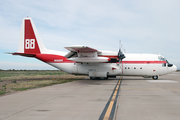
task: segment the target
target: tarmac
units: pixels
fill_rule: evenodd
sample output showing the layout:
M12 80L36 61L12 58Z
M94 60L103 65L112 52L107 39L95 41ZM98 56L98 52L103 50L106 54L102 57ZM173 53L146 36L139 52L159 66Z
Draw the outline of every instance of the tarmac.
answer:
M116 79L102 80L90 80L86 78L82 80L61 84L40 88L23 91L8 95L2 96L0 98L0 120L96 120L100 119L105 120L109 119L118 120L180 120L180 72L176 72L166 75L160 76L158 80L153 80L149 78L135 77L122 77L124 78L117 77ZM104 110L104 115L108 114L108 110L113 117L106 118L102 116Z

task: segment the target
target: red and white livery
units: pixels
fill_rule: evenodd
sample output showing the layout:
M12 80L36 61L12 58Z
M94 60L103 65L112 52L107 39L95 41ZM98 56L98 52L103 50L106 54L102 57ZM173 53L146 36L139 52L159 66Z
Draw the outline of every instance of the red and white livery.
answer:
M78 75L88 75L92 79L104 79L109 77L124 76L136 76L151 77L154 79L158 79L158 76L163 75L176 71L177 67L173 64L169 64L167 60L163 56L154 54L123 54L124 58L120 59L119 52L106 51L102 51L91 48L87 46L76 46L64 47L69 51L68 53L57 51L46 49L31 18L28 17L23 19L21 30L21 34L19 44L18 51L12 54L15 55L19 55L27 57L33 57L38 59L63 71L73 74Z

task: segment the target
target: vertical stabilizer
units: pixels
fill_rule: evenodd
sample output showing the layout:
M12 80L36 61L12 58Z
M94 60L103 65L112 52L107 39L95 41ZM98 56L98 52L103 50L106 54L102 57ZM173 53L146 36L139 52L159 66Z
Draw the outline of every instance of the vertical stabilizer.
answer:
M24 18L22 23L21 30L20 39L18 49L17 53L18 51L18 53L33 54L39 54L46 53L47 49L45 48L43 43L39 36L39 35L35 26L31 18L27 17L28 18Z

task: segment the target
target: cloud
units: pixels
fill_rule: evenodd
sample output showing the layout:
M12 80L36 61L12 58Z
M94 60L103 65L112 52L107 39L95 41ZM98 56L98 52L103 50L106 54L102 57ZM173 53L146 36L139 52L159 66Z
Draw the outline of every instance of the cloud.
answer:
M7 1L0 1L0 24L1 28L0 31L2 35L0 37L0 49L15 50L17 49L20 32L20 28L22 19L27 16L31 16L46 47L52 49L66 51L63 47L73 45L87 45L99 49L115 51L118 51L119 46L118 42L121 40L126 52L135 53L155 53L163 55L171 61L175 61L176 65L180 59L179 53L180 35L179 33L180 29L180 8L179 6L180 2L176 0L167 1L161 0L145 0L147 1L139 0L135 1L131 0L130 1L100 0L99 1L95 0L87 1L89 0L50 0L40 1L34 0L29 1L25 0L18 0L16 1L11 0Z

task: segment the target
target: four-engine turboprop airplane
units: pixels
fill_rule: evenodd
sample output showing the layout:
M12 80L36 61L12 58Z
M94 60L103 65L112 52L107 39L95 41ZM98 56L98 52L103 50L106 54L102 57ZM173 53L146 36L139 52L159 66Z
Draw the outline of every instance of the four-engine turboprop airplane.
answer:
M177 70L177 67L174 65L169 63L163 56L154 54L123 54L120 49L119 52L106 51L102 51L98 50L85 46L76 46L64 47L69 51L68 53L57 51L46 49L43 43L40 38L36 28L31 18L28 17L23 19L19 44L18 51L11 54L15 55L19 55L27 57L33 57L38 59L63 71L73 74L78 75L88 75L92 79L105 79L109 77L124 76L136 76L151 77L154 79L158 79L158 76L167 74Z

